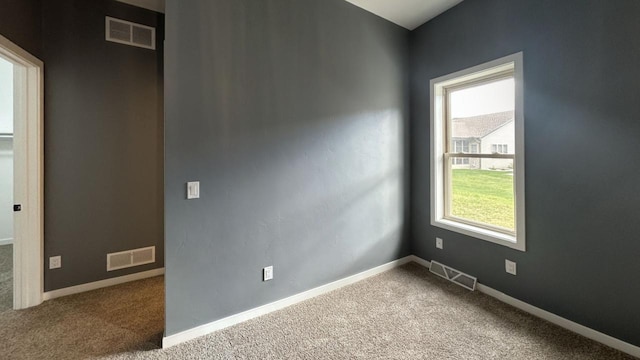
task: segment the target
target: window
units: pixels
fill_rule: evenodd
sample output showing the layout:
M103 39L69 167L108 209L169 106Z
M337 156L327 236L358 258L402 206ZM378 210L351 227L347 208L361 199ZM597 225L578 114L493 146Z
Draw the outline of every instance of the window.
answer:
M474 154L478 153L478 142L469 143L471 142L468 140L453 140L454 153L469 153ZM469 158L452 158L452 165L472 165L478 162L469 159Z
M454 140L453 143L454 148L456 153L468 153L469 151L469 142L464 140ZM469 163L469 159L467 158L454 158L456 159L452 159L452 164L457 165L468 165Z
M524 136L522 52L484 64L435 79L431 81L431 147L432 154L431 169L431 225L525 251L524 183Z
M507 154L508 152L508 144L493 144L491 147L491 152L495 154Z

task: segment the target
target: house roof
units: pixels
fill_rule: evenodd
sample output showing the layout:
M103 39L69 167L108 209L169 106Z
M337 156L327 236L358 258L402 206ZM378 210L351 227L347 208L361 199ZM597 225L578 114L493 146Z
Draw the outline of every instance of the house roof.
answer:
M472 117L460 118L456 118L452 119L452 133L454 138L482 138L508 123L514 120L514 111L507 111L498 113L486 114Z

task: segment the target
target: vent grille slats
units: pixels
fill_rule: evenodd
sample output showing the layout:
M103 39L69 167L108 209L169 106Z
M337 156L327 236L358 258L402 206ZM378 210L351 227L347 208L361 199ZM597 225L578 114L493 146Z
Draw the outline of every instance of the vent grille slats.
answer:
M108 17L106 17L106 40L112 42L133 46L155 50L156 46L155 42L155 28L119 19Z
M474 291L477 283L477 278L466 274L434 261L431 261L429 270L433 273L472 291Z
M452 279L453 278L459 274L458 272L449 268L446 268L446 271L448 278Z
M440 276L448 279L447 275L445 271L444 267L437 263L431 262L430 271Z
M110 269L114 269L123 268L130 266L132 262L131 261L131 254L127 252L128 253L113 254L109 259L109 264Z
M150 249L143 251L134 251L132 255L132 260L133 264L137 264L153 262L154 261L153 257L154 257L153 251Z
M107 271L111 271L121 269L147 264L155 262L155 246L149 247L107 254Z
M468 288L473 289L475 288L475 278L473 278L466 276L461 276L457 278L456 277L455 282L461 283L459 284L464 285Z
M151 29L138 27L133 27L132 40L133 43L135 44L148 46L152 44L153 40L153 33Z
M115 21L110 21L109 34L110 39L114 39L122 41L129 41L131 38L131 25L122 23Z

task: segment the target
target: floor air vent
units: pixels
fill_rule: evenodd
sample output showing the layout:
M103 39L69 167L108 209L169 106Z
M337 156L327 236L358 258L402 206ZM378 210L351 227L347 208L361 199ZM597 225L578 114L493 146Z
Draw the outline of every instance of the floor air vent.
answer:
M155 28L109 17L106 17L106 40L108 41L155 50Z
M431 261L431 264L429 270L433 273L448 280L458 284L459 285L470 290L474 291L476 286L477 280L476 278L468 275L444 265L434 261Z
M115 253L107 254L107 271L111 271L126 268L147 264L155 262L155 246L144 248L131 250Z

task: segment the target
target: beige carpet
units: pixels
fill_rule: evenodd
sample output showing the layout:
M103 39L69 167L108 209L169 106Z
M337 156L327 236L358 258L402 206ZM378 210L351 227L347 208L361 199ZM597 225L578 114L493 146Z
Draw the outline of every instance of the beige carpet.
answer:
M86 358L104 355L104 359L629 359L632 358L526 314L477 292L470 292L434 276L418 265L409 264L336 291L166 350L157 349L162 329L162 278L151 279L81 295L50 301L35 309L17 313L13 311L0 313L0 357L4 359L65 359Z
M39 306L21 311L7 310L0 312L0 359L6 360L11 359L62 359L66 360L83 359L109 354L140 350L156 349L160 343L164 327L164 277L153 278L48 301Z
M432 275L424 268L415 264L410 264L333 292L169 349L113 355L110 359L458 359L630 359L632 358L531 316L477 292L470 292Z
M0 248L0 312L11 309L13 304L13 245L2 245Z

